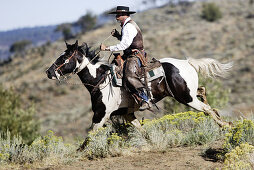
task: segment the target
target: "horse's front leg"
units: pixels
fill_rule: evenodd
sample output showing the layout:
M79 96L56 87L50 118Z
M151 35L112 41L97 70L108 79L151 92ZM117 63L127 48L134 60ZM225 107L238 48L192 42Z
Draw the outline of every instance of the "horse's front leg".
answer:
M111 114L119 108L121 101L121 93L120 88L117 88L113 90L113 95L109 86L105 87L107 88L104 88L100 95L96 97L96 94L95 96L91 96L92 100L92 109L94 113L94 115L92 121L92 131L95 131L103 126L107 121L110 117ZM82 150L87 146L89 137L88 136L80 147L79 150Z
M110 117L110 113L106 113L105 116L102 117L102 118L95 113L93 117L93 122L91 127L89 128L93 131L95 131L100 128L103 127L103 126L109 118ZM85 139L85 140L82 144L78 149L78 151L80 151L84 150L85 146L87 146L89 142L89 137L88 135Z
M98 112L94 112L93 120L92 122L92 126L89 128L93 131L96 131L98 129L103 127L103 126L107 121L110 117L111 112L102 113ZM85 139L85 140L79 148L78 151L80 151L84 150L85 146L87 146L89 141L89 137L88 135Z
M142 127L139 121L136 117L134 113L130 113L123 115L123 116L127 122L128 122L135 126L138 130L143 131Z
M90 129L92 129L92 131L96 131L97 129L102 128L105 123L107 122L110 117L111 113L116 110L119 106L120 105L116 103L118 102L113 102L115 103L111 103L111 105L106 105L106 104L94 107L93 109L94 113L92 121L92 125ZM89 141L89 137L88 135L85 139L85 140L78 150L79 151L80 151L84 150L85 146L87 146Z

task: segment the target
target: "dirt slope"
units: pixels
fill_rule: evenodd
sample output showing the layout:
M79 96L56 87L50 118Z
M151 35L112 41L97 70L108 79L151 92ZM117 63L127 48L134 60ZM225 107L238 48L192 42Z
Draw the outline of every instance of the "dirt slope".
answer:
M218 146L215 146L219 143L215 143L214 148L209 150L205 155L205 150L206 150L204 146L191 147L187 147L171 148L165 152L143 152L131 153L128 155L117 157L106 158L94 160L85 160L74 163L71 165L55 167L52 167L52 169L100 169L98 170L112 169L155 169L184 170L189 169L187 170L199 169L206 170L219 168L219 169L223 167L223 162L216 160L215 156L218 152Z
M217 0L213 1L221 8L223 14L223 18L216 22L212 23L204 21L200 17L202 2L194 3L187 6L179 6L173 7L167 6L160 8L133 15L134 20L139 24L143 32L145 47L150 58L154 57L157 58L170 57L184 59L186 55L194 58L209 57L217 59L222 62L234 61L235 65L229 77L223 81L226 88L230 88L232 92L230 99L230 108L235 108L237 113L244 108L246 113L251 111L253 107L254 96L252 92L254 88L254 18L248 17L254 10L254 5L245 0ZM37 115L42 123L42 132L52 129L58 135L71 139L78 136L81 137L85 136L86 130L90 125L92 115L90 97L87 91L79 82L76 76L72 76L69 84L63 84L47 79L45 71L51 64L65 49L65 44L62 39L56 42L47 44L41 47L28 50L24 55L18 55L10 64L0 67L0 82L6 87L14 87L21 95L24 100L24 106L34 101L37 109ZM101 27L69 41L69 43L74 43L77 38L81 42L86 42L91 46L98 47L101 42L107 38L113 28L121 29L117 23L112 23ZM104 44L111 45L117 42L114 38L109 38ZM144 113L141 117L160 117L160 114L156 115L149 113ZM108 58L109 52L104 52L100 54Z

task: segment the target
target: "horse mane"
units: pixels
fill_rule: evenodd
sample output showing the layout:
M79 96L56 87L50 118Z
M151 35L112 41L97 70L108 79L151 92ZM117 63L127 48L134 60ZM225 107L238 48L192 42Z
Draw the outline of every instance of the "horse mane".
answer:
M100 62L103 63L105 65L109 65L108 62L105 61L100 59L100 56L98 48L94 49L91 49L94 47L90 47L85 43L82 44L82 45L78 47L78 51L79 51L88 58L89 61L93 61L90 63L95 64Z
M100 53L99 55L100 49L98 48L92 49L92 47L90 47L86 44L88 43L83 42L79 47L77 40L75 44L68 44L66 41L67 49L64 51L67 53L74 52L76 50L86 57L90 62L91 64L95 64L100 62L100 63L104 65L108 65L109 67L109 63L106 61L100 59Z

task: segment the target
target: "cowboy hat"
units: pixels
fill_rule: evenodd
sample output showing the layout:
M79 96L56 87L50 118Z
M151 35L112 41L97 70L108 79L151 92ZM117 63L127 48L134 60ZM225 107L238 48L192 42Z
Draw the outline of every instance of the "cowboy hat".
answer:
M117 6L116 11L111 12L108 14L113 14L124 13L133 14L137 12L133 11L129 11L129 7L125 6Z

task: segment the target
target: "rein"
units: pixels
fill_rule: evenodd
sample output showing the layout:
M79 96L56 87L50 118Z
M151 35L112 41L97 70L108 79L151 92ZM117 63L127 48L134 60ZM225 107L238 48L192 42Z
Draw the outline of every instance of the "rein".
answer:
M64 80L67 80L67 77L62 73L63 72L59 69L63 66L68 63L70 62L68 61L78 53L78 52L76 49L73 54L67 59L66 59L64 63L59 66L58 66L54 63L53 63L57 68L56 67L55 71L60 71L60 75L64 77ZM104 81L106 76L110 76L108 75L111 73L107 74L101 78L102 79L98 81L97 85L93 85L88 83L71 83L67 81L64 81L68 84L79 85L83 84L81 85L87 85L95 88L99 88L99 85ZM95 60L97 56L98 56L101 51L100 49L95 55L83 68L85 68L90 64L91 64L93 60ZM109 81L104 87L100 88L100 90L105 88L111 81L112 83L113 76ZM107 39L111 37L111 36L110 34L107 38L102 41L103 44ZM76 72L73 71L72 73L74 74L79 72L80 71ZM109 57L110 58L113 52L112 52ZM58 79L60 83L62 81Z
M74 53L78 53L77 52L76 50L66 61L55 69L55 71L59 70L62 77L64 77L64 80L66 81L59 80L59 82L66 82L67 84L78 85L85 85L90 86L96 88L94 89L99 88L101 90L105 88L110 82L112 82L113 77L110 78L108 83L104 86L100 88L99 87L100 84L105 80L106 76L109 76L110 74L111 73L107 74L100 79L96 85L94 85L87 83L71 83L65 80L69 79L67 78L68 77L64 75L60 69L63 65L67 64L72 57L76 55ZM100 49L99 52L95 54L95 55L84 68L86 68L98 55L101 51ZM92 92L94 91L93 89ZM74 75L74 72L73 73Z
M68 79L67 76L63 75L61 75L65 78L63 80L59 80L59 82L64 82L71 85L87 85L95 88L99 88L99 86L105 79L105 77L110 75L112 73L108 73L110 74L107 74L100 79L96 85L91 84L87 83L81 83L83 82L79 83L73 83L66 80ZM112 83L113 77L111 77L109 81L106 85L101 88L100 89L100 90L105 88L111 81Z
M87 65L85 65L85 67L83 68L86 68L90 63L91 65L91 63L97 56L101 51L100 49L97 54L89 61Z

